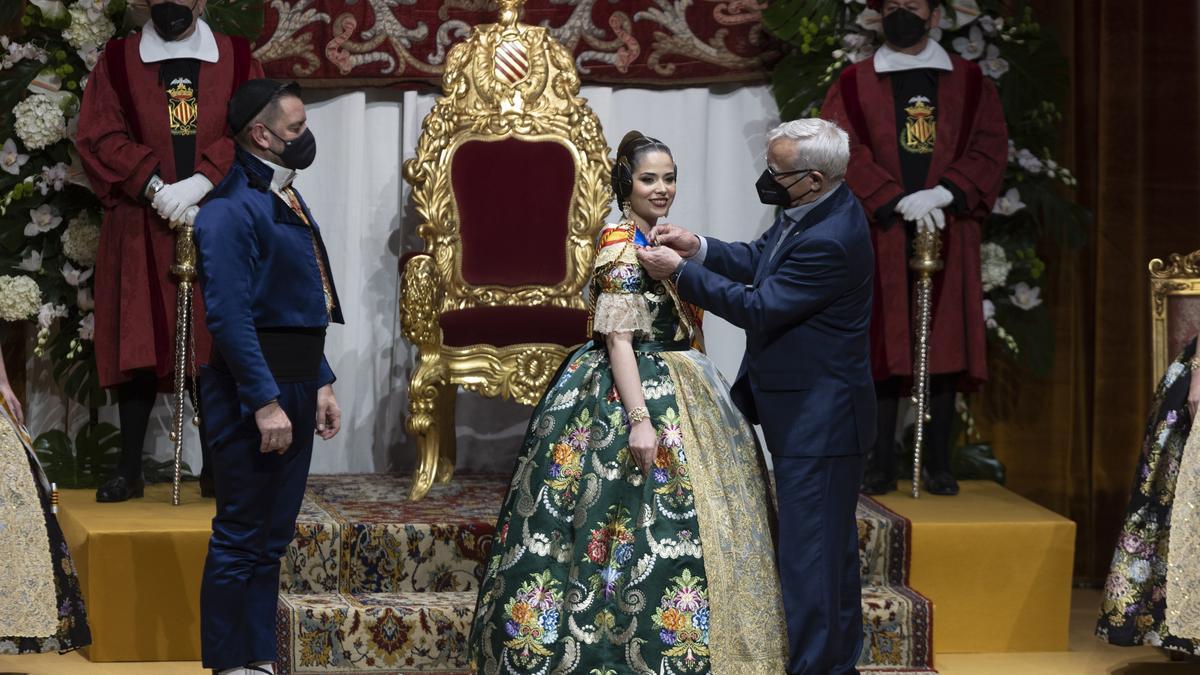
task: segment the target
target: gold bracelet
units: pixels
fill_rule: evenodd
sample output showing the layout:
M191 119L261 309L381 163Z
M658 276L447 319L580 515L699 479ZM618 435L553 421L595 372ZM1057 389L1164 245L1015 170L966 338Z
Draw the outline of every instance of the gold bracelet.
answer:
M1186 362L1189 367L1189 370L1196 370L1200 369L1200 353L1198 353Z
M639 406L628 411L627 413L629 421L631 427L650 418L648 408L644 406Z

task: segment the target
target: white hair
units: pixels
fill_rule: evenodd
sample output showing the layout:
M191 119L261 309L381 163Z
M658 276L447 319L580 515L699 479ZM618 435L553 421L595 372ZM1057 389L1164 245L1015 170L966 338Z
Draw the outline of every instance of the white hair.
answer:
M782 170L791 169L802 169L819 171L830 180L841 180L845 175L850 156L849 141L848 134L833 122L818 118L807 118L784 122L772 130L768 136L768 146L779 138L786 138L794 141L795 148L794 167L778 167Z

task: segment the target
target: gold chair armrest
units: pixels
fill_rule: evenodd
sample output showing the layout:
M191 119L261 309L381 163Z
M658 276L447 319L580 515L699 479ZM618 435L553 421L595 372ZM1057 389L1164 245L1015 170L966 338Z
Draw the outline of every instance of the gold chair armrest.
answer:
M439 346L441 342L441 332L438 320L438 310L441 299L440 287L434 258L425 252L410 257L402 268L401 291L401 326L404 337L422 349Z

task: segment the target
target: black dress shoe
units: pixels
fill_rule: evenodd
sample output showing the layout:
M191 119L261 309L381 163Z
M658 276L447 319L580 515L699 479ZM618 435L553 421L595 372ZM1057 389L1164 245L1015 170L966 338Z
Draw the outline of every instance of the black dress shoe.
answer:
M215 498L215 486L213 478L210 476L202 473L199 478L198 482L199 482L200 493L203 498Z
M895 477L881 470L875 469L869 469L865 475L860 490L862 494L873 496L881 495L897 490L897 481Z
M102 503L122 502L132 498L140 498L144 496L144 480L140 479L133 481L123 476L115 476L104 482L96 491L96 501Z
M947 496L953 496L959 494L959 486L957 481L951 473L947 471L942 470L932 472L925 477L924 483L925 491L934 495Z

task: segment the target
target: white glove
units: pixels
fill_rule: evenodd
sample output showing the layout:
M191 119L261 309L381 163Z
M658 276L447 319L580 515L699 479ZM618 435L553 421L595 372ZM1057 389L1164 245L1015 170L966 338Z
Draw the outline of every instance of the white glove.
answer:
M918 231L923 230L942 230L945 226L945 220L943 210L939 208L931 209L928 214L916 222Z
M187 208L196 205L213 188L213 184L202 173L196 173L190 177L165 186L155 195L152 204L160 216L167 221L180 222Z
M180 220L176 221L169 221L169 226L172 230L176 228L181 224L186 224L190 226L194 226L195 220L200 210L200 206L192 206L187 208Z
M904 220L915 222L920 222L935 209L944 209L953 203L955 196L944 186L939 185L932 188L915 192L904 197L898 202L895 210L901 214Z

